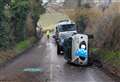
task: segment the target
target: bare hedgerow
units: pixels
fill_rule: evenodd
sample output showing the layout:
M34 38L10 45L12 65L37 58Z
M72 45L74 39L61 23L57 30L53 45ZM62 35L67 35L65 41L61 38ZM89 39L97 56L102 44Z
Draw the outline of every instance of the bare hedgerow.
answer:
M96 33L94 34L95 36L95 43L96 47L103 48L110 50L120 50L120 46L117 45L120 45L120 15L119 14L115 14L111 16L106 16L101 20L102 21L98 23L98 27L96 27L97 29Z
M67 10L65 10L65 14L67 14L71 20L75 21L80 20L78 19L82 16L84 16L88 18L86 25L87 24L86 26L85 33L92 34L94 34L94 40L92 40L92 47L96 47L101 49L105 48L103 49L114 50L120 50L120 45L119 47L120 43L120 13L119 15L120 6L115 4L113 5L112 5L103 12L100 9L96 8L92 8L86 9L88 8L82 8ZM119 14L116 14L117 13Z
M93 33L94 30L90 30L95 28L93 28L93 27L97 20L102 16L102 12L96 8L79 8L75 9L69 9L65 10L65 14L69 16L70 19L76 22L78 27L80 28L84 28L79 25L81 25L81 22L83 26L83 22L85 24L84 27L85 32L88 33Z

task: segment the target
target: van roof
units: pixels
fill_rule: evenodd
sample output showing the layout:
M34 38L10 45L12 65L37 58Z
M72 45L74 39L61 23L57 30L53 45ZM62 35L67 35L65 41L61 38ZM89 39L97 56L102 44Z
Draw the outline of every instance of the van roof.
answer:
M57 25L62 25L71 24L75 24L75 23L69 20L63 20L59 21Z

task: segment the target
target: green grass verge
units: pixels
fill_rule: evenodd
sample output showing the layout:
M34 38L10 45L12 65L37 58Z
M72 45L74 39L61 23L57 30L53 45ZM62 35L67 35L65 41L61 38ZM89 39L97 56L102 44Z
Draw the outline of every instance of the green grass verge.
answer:
M120 67L120 51L116 51L104 50L99 49L95 48L90 48L90 51L96 53L95 57L94 58L100 59L102 62L107 63L111 65L116 67Z
M16 45L15 49L17 53L19 53L23 51L24 50L29 47L30 43L28 40L23 40L25 41L22 41Z
M100 56L104 62L109 63L114 66L119 66L120 68L120 51L100 51Z
M9 60L10 60L15 57L20 53L27 49L28 48L34 43L35 43L37 39L34 37L30 37L32 38L29 38L16 44L17 45L13 48L15 49L10 49L3 51L5 50L1 50L0 53L0 64L1 64Z
M32 38L22 41L16 44L16 45L15 49L16 53L21 53L22 52L33 44L36 40L33 36Z

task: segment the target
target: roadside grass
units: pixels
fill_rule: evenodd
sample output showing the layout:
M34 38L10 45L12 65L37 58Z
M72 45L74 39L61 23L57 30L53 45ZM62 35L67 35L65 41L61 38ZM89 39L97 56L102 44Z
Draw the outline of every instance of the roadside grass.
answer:
M35 37L30 37L32 38L27 39L16 44L15 49L16 53L18 54L22 52L29 47L36 41Z
M94 58L94 60L100 61L104 69L108 70L109 72L119 77L120 77L120 51L114 51L106 50L102 50L98 49L98 50L94 52L92 52L96 54L93 54ZM94 49L93 48L93 50L94 50Z
M26 50L28 48L34 43L36 42L36 38L34 37L30 37L32 38L27 39L16 44L16 45L13 49L5 50L1 50L0 53L0 64L1 64L9 60L10 60L18 55L22 52Z
M120 51L101 51L101 54L100 55L102 59L105 63L110 63L112 65L116 67L120 67Z
M114 51L106 50L102 50L95 48L90 48L91 49L89 50L97 55L93 55L96 56L93 58L96 58L103 62L105 64L111 64L109 65L113 66L117 68L120 68L120 51Z
M26 40L22 41L16 45L15 49L16 53L21 53L19 52L26 50L24 49L28 48L30 44L29 40Z

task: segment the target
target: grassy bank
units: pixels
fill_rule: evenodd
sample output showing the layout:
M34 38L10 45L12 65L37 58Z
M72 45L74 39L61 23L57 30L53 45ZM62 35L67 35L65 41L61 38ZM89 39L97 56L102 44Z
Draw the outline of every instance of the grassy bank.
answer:
M96 48L91 48L90 51L94 53L95 54L96 54L94 58L97 59L98 59L104 63L108 63L112 65L112 66L119 67L120 69L120 61L119 63L120 59L120 51L116 51L104 50L100 50Z
M18 43L15 47L15 49L16 53L20 53L31 46L36 40L33 36L32 38L28 39L25 40Z
M0 53L0 64L4 64L3 63L12 59L19 55L21 54L19 53L21 53L30 47L36 42L36 38L35 37L31 37L31 38L25 40L18 43L13 47L15 48L5 50L1 50Z
M102 62L103 60L103 63L107 63L112 65L113 66L117 68L120 68L120 51L106 51L108 50L104 51L106 50L103 50L99 51L100 55L99 55L101 59Z
M95 61L96 60L97 60L101 62L103 66L103 68L110 72L111 73L116 75L120 77L120 51L115 51L105 50L101 50L94 48L90 50L94 53L93 55L95 56L93 56Z

